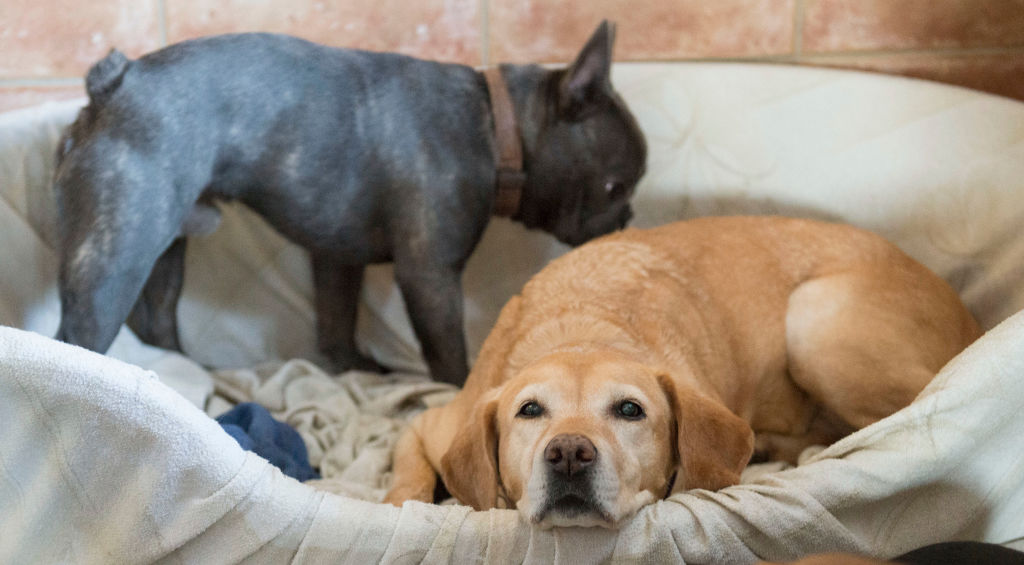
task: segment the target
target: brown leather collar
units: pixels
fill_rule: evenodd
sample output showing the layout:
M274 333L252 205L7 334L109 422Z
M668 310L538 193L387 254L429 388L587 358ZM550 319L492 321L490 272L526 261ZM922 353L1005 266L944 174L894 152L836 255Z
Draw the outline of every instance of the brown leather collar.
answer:
M498 67L490 67L483 71L488 87L495 129L497 149L497 190L494 214L498 216L510 217L518 213L525 177L523 163L521 139L512 103L503 77Z

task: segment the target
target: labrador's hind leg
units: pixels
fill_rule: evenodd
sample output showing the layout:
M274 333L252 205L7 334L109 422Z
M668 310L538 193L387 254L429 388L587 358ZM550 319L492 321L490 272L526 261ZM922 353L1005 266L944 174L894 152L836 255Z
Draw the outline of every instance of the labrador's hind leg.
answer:
M909 260L892 268L865 268L819 278L804 283L791 294L786 315L786 336L788 369L795 383L820 405L854 428L859 429L891 414L911 403L942 366L976 337L977 327L952 290L937 276Z
M751 463L759 463L767 461L785 461L794 465L798 464L800 456L808 447L819 445L828 445L850 433L856 429L844 422L828 410L820 410L812 418L807 429L803 433L789 434L762 432L756 432L754 453Z

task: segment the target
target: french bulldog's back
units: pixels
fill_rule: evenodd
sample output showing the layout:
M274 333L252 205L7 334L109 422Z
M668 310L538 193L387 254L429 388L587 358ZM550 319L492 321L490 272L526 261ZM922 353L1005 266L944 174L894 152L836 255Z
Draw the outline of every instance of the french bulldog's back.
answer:
M463 205L472 204L474 195L431 194L455 187L470 189L493 185L492 149L488 127L489 107L481 92L479 75L466 66L425 61L402 55L327 47L289 36L259 33L216 36L176 44L121 66L113 64L107 74L90 76L91 103L78 121L104 120L110 126L99 129L76 123L63 146L65 153L77 144L90 142L98 163L110 158L137 159L140 176L149 166L172 172L147 190L179 191L178 200L196 201L198 188L210 197L242 200L290 238L304 246L340 252L357 262L391 261L391 239L407 236L431 205L456 195ZM272 205L283 197L289 199L290 206ZM396 214L396 207L409 207L409 214ZM479 207L487 206L489 200L480 194ZM144 198L146 190L124 194ZM387 214L377 209L387 203Z

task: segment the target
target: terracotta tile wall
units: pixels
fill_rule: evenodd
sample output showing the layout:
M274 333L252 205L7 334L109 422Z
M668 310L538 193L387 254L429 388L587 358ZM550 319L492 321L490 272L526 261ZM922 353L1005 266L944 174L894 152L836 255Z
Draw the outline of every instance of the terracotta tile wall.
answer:
M207 34L258 30L288 33L333 45L397 51L419 56L476 65L502 61L566 62L602 17L618 22L617 61L734 60L833 66L901 74L958 84L1024 100L1024 0L381 0L1 0L0 5L0 111L45 101L82 95L81 75L113 45L134 57L170 43Z

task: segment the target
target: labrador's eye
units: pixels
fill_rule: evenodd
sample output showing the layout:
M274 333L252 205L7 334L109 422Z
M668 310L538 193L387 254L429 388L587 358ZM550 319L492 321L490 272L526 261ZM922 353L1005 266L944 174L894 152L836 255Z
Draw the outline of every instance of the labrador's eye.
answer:
M607 195L610 200L618 200L627 195L627 190L624 183L616 181L610 181L605 184L605 190Z
M542 415L544 411L543 407L535 401L528 401L522 405L517 414L517 417L532 418Z
M644 417L644 412L641 406L635 402L628 400L626 400L619 403L616 407L616 413L624 418L634 420L640 419Z

